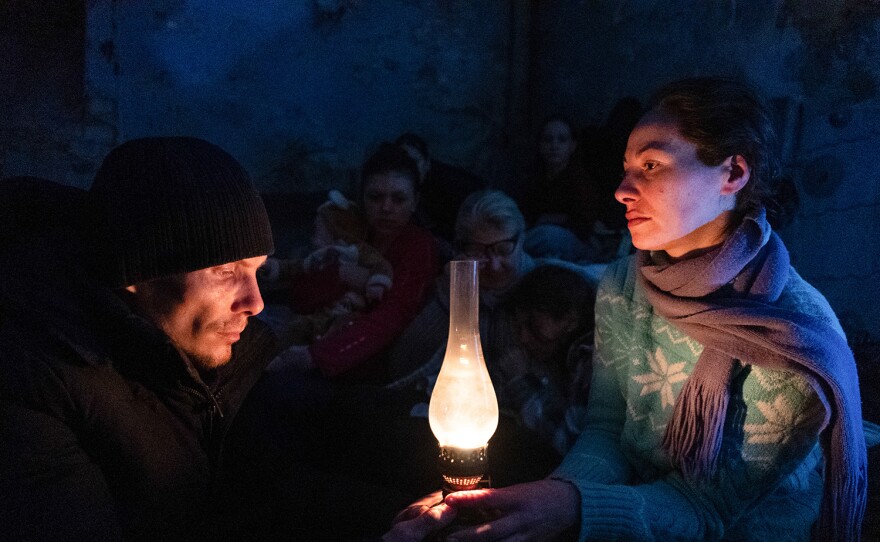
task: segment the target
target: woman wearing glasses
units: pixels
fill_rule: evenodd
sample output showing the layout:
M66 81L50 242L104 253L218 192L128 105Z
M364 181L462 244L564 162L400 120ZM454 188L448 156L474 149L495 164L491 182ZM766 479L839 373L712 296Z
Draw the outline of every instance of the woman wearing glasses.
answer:
M479 261L480 313L481 340L488 359L491 355L494 321L500 305L501 297L524 275L535 267L535 262L523 249L524 218L516 203L501 191L488 190L473 193L465 199L459 211L455 226L455 259L475 259ZM389 353L388 366L393 386L400 388L426 388L439 371L447 338L449 313L449 277L445 273L436 282L434 296L398 339Z

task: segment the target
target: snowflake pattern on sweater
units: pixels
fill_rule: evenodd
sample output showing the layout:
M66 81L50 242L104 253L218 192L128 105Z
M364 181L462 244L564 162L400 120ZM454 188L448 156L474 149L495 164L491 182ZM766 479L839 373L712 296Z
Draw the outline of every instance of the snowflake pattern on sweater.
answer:
M700 487L673 469L660 443L680 392L692 372L704 347L657 315L638 290L627 259L611 266L597 293L594 372L586 429L553 477L572 481L582 494L582 539L732 539L736 540L808 539L810 526L816 518L821 497L821 479L816 470L821 460L817 434L824 421L825 408L804 375L740 364L734 377L724 431L720 473ZM822 314L839 329L836 318L824 298L792 270L780 303L788 308Z

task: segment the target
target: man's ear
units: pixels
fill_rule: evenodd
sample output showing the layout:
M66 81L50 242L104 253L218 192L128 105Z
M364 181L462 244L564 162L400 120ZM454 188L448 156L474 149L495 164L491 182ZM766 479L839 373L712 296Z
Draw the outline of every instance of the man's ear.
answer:
M137 294L137 286L135 285L130 285L125 287L125 290L129 291L130 293Z
M733 195L740 191L749 181L751 171L750 166L746 160L742 155L734 155L724 161L725 169L728 173L721 190L721 195Z

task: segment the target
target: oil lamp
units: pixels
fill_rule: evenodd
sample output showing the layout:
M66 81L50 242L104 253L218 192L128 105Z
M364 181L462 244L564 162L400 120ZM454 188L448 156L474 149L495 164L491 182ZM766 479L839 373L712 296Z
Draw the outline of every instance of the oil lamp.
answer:
M428 417L430 426L439 443L439 460L441 474L444 480L444 493L477 488L486 470L488 441L497 428L499 414L496 396L484 359L480 342L478 313L479 301L478 278L478 262L473 260L450 261L450 316L448 341L444 359L430 398Z

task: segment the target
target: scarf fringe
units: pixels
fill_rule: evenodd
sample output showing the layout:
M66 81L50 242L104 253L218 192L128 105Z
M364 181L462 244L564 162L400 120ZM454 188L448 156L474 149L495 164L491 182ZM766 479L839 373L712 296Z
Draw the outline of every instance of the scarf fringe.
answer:
M840 468L836 469L827 462L831 459L826 456L825 480L822 503L819 517L815 527L814 540L860 540L862 523L867 502L866 498L868 477L867 464L851 465L842 470L847 471L851 469L856 471L851 475L839 475ZM860 446L859 442L848 442L847 446ZM846 439L842 435L834 438Z
M820 318L808 313L791 312L776 306L778 298L786 285L791 263L785 246L770 228L762 208L750 213L720 247L705 254L681 261L654 261L651 254L641 250L633 261L647 300L658 314L706 347L678 397L662 443L675 467L698 483L707 481L718 469L732 371L737 359L755 365L796 371L807 376L828 409L827 425L819 435L825 457L825 486L820 517L815 526L816 540L859 540L867 495L867 464L856 366L845 338ZM717 293L719 284L729 284L733 291Z
M676 402L673 415L666 429L662 444L674 465L678 466L687 478L693 481L703 480L714 475L716 470L723 437L723 424L729 400L726 386L711 385L704 379L690 379L683 388Z

